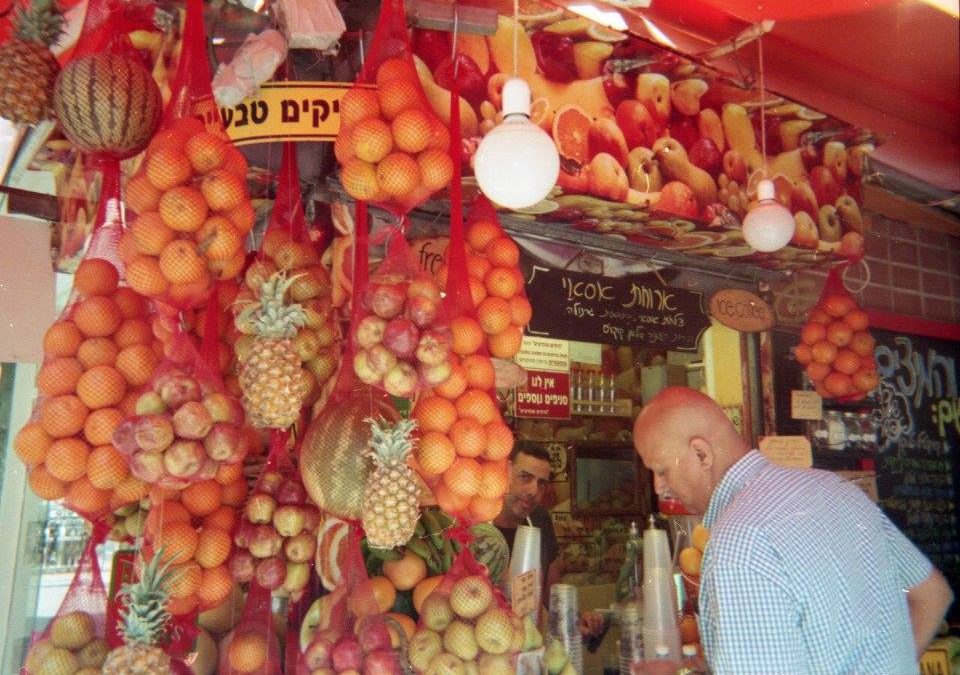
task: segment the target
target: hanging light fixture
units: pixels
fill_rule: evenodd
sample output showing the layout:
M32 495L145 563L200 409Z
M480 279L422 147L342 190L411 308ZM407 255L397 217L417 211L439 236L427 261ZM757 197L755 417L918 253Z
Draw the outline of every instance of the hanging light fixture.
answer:
M748 212L742 223L742 233L747 244L757 251L766 252L778 251L789 243L795 231L795 222L792 213L776 200L774 184L767 176L766 130L765 123L765 88L763 51L762 44L762 35L758 40L760 78L761 148L764 175L757 187L758 204Z
M517 76L517 32L519 24L519 1L514 0L513 54L514 76L505 82L503 89L502 122L484 136L474 158L474 171L480 190L496 204L513 209L520 209L534 205L545 197L556 184L560 168L558 152L552 138L538 126L530 121L530 90L528 84Z

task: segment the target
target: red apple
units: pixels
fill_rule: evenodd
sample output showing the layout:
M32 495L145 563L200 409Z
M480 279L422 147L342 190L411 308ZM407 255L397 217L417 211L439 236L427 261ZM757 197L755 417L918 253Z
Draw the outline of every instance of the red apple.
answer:
M298 477L294 476L290 476L282 482L278 488L275 496L278 504L283 505L300 505L307 501L308 497L306 491Z
M283 549L286 559L291 562L300 563L309 562L314 556L316 545L316 535L308 531L303 531L296 535L291 537L284 542Z
M354 638L350 636L344 636L337 642L332 651L332 662L335 670L342 672L346 670L355 670L359 671L362 666L362 654L359 642Z
M245 437L240 432L239 428L228 423L222 422L216 422L202 441L207 454L211 459L222 461L232 457L236 449L241 443L245 443Z
M362 650L367 653L380 649L391 649L391 641L390 634L383 620L378 617L371 617L361 623L359 628L358 635L359 642Z
M353 364L354 372L360 381L369 385L376 385L380 383L382 375L373 368L370 362L370 353L366 351L359 351L354 355Z
M239 549L234 551L228 564L231 575L238 583L245 583L251 581L254 577L256 566L256 559L246 550Z
M319 509L315 506L311 504L304 504L302 507L305 517L305 522L304 529L311 533L316 532L320 522L321 516Z
M199 401L203 398L200 386L196 380L178 371L159 376L153 386L154 390L158 392L167 406L171 408L176 408L190 401Z
M288 594L292 601L296 601L302 596L309 582L310 576L310 565L304 562L298 563L286 563L286 575L281 589Z
M818 227L820 238L823 242L832 243L840 241L842 231L836 207L828 203L821 207L818 214Z
M362 675L401 675L402 671L399 664L396 654L391 649L385 648L368 653L364 661L363 666Z
M192 480L197 481L208 480L215 477L219 468L220 463L209 457L207 457L196 474L190 477Z
M743 157L739 151L735 150L728 150L723 157L723 171L731 181L735 181L742 186L746 184L747 176L747 166Z
M332 665L331 654L335 642L333 641L314 636L304 652L303 657L304 664L311 672L321 668L325 668Z
M275 590L280 588L284 583L287 573L287 566L285 562L278 557L269 557L258 562L256 566L255 575L255 579L259 585L269 590Z
M679 181L670 181L661 188L660 199L657 204L657 209L684 217L695 218L699 215L699 207L693 191L685 184Z
M148 391L140 395L137 400L135 407L135 414L139 416L150 415L157 415L167 411L167 405L158 393L152 391Z
M177 440L164 451L164 465L168 473L177 478L191 478L197 474L207 457L206 452L202 444L193 440Z
M418 295L409 298L407 302L406 313L416 326L420 328L424 328L434 322L438 313L439 303L423 295Z
M848 258L859 258L864 255L865 245L864 237L858 232L851 231L844 234L840 240L839 254Z
M367 349L381 342L383 338L383 332L386 325L386 321L378 316L373 315L369 315L362 318L358 323L355 335L356 342L362 348Z
M405 290L401 284L389 283L371 283L366 294L366 306L378 316L385 319L391 319L397 316L402 312L405 300Z
M434 330L426 330L420 337L416 350L416 356L419 361L425 365L434 366L442 363L446 361L450 353L450 338L448 333Z
M429 386L433 387L443 383L449 377L452 372L452 365L447 359L435 365L429 365L423 364L420 369L420 375L425 383Z
M486 81L477 64L470 56L461 52L456 52L456 64L448 51L448 54L437 66L433 73L436 83L447 90L452 89L452 80L456 76L460 88L460 95L476 108L486 99Z
M378 344L370 348L367 352L368 365L378 377L378 379L395 366L397 362L397 356L383 344Z
M416 350L419 338L419 331L416 325L408 319L396 318L388 322L384 330L383 343L393 354L400 358L406 358L412 356Z
M692 118L686 116L678 115L671 122L669 126L669 131L670 137L678 141L688 153L694 144L699 138L699 131L695 122Z
M292 537L298 534L303 530L305 522L305 516L299 506L287 504L276 509L273 514L273 525L277 532L283 537Z
M174 429L177 436L183 439L196 440L202 439L211 429L213 422L210 413L201 401L192 401L183 404L174 412L172 420Z
M817 249L819 241L819 235L818 228L811 215L805 211L800 211L794 214L795 228L794 234L791 240L790 244L797 247L809 249Z
M165 475L166 471L162 453L156 452L136 451L131 457L130 462L130 470L132 475L145 483L157 483Z
M793 190L791 194L789 208L794 213L804 212L813 218L817 217L819 211L819 207L816 195L809 181L805 180L799 180L793 186Z
M272 526L266 525L257 525L251 533L249 538L248 549L253 556L260 559L270 558L271 556L275 556L280 552L282 545L282 539Z
M233 535L233 540L237 547L245 549L249 546L250 541L257 526L250 522L246 518L241 518Z
M238 426L244 424L244 414L242 406L237 399L223 392L214 392L204 397L202 402L214 423L225 422Z
M865 228L859 205L850 195L841 195L837 200L835 204L842 227L845 232L857 232L863 235Z
M410 281L407 287L407 296L409 300L418 297L423 297L439 304L442 297L440 288L433 279L426 277L418 277Z
M712 139L705 137L701 137L694 141L688 149L688 158L691 163L707 172L715 179L716 179L723 170L723 156L715 143Z
M271 495L275 494L278 488L283 481L283 476L279 471L273 470L265 470L260 475L256 483L255 489L260 492L264 492Z
M244 510L244 514L249 522L258 525L267 524L271 522L276 508L276 501L270 494L258 492L250 496L245 505Z
M407 398L411 396L416 389L417 383L417 374L411 365L401 361L385 374L383 380L383 388L390 394L402 398Z
M821 205L833 205L842 193L841 185L837 181L832 172L826 167L819 165L812 168L809 172L809 176L810 184L816 196L817 203Z
M175 437L173 424L170 417L166 415L154 415L134 419L132 438L139 449L149 452L161 452L171 445Z

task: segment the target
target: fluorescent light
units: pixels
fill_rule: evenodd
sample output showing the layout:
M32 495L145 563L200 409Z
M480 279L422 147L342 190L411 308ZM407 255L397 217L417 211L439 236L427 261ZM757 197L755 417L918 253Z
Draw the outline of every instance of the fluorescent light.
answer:
M566 5L567 9L595 22L602 25L615 30L622 31L628 30L628 26L620 13L615 10L602 10L592 4L578 3Z
M960 17L960 0L921 0L923 3L935 8L955 18Z
M662 44L674 49L677 48L676 44L658 27L654 23L644 16L640 17L650 35L657 41Z

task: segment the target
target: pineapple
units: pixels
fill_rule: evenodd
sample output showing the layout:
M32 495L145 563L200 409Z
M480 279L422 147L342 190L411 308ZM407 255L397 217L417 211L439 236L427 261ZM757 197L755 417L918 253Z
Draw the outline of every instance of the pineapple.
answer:
M308 373L304 370L295 348L293 339L306 322L306 314L300 304L286 304L286 293L297 277L287 278L282 272L273 275L261 283L258 301L250 302L237 316L235 322L239 332L255 337L252 343L242 354L239 377L243 395L242 401L249 421L257 428L287 428L299 419L300 410L310 392L311 384Z
M51 117L52 90L60 67L50 48L59 38L63 30L64 19L54 0L33 0L19 8L14 18L15 30L12 38L0 46L0 116L12 122L33 124Z
M162 550L159 550L143 569L140 580L135 583L124 585L120 593L126 605L121 612L121 627L124 645L111 651L102 667L102 675L130 675L135 673L145 675L166 675L171 672L171 660L159 645L163 641L170 616L166 610L167 594L164 589L171 580L170 560L161 565Z
M375 467L367 479L362 504L362 522L369 545L373 548L392 548L406 544L413 534L419 515L418 509L420 488L411 468L406 463L413 444L411 434L416 425L412 419L403 419L393 425L381 418L377 420L369 419L371 426L371 446L368 454Z

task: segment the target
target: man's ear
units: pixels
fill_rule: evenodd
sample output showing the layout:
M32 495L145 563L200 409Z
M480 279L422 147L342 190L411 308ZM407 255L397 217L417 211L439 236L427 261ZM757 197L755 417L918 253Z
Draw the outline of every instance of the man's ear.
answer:
M710 469L713 465L715 458L714 451L711 444L705 439L696 435L689 441L689 446L695 453L701 466L705 469Z

